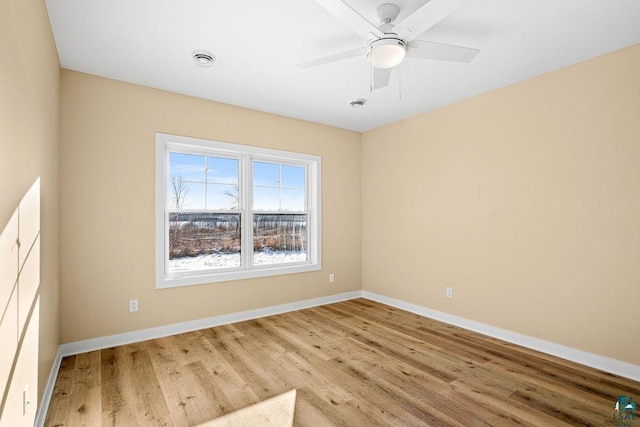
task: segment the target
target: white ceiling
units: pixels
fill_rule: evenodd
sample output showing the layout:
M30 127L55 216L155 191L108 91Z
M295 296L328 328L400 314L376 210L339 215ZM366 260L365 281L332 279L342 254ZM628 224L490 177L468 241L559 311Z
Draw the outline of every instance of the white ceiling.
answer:
M369 92L370 65L363 56L302 70L297 64L342 51L365 46L367 42L312 0L46 0L47 7L62 67L123 81L362 132L535 76L635 44L640 43L640 0L471 0L423 34L418 39L482 49L471 64L407 58L393 74L389 87ZM375 9L380 3L393 2L402 8L398 21L424 4L429 0L345 0L348 4L375 23ZM192 59L192 51L201 49L211 51L218 59L211 68L198 67ZM349 102L357 98L367 99L366 105L359 109L350 108Z

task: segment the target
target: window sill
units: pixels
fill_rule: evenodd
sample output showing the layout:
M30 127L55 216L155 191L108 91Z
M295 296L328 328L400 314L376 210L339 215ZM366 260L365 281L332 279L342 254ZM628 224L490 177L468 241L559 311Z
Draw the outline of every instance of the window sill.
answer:
M194 285L198 285L222 282L274 276L301 273L321 270L321 264L306 264L302 265L272 266L257 269L255 268L251 270L233 271L209 273L195 274L187 274L180 276L172 276L158 277L156 280L156 289L163 289Z

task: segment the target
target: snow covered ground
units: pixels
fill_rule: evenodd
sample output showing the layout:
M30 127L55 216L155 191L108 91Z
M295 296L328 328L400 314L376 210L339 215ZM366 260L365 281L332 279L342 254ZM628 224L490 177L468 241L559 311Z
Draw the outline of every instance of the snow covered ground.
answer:
M231 268L240 266L240 253L233 254L217 254L201 255L194 257L182 257L169 260L169 272L190 271L217 268ZM298 262L302 262L307 260L306 252L278 251L265 251L254 254L254 265L268 265Z

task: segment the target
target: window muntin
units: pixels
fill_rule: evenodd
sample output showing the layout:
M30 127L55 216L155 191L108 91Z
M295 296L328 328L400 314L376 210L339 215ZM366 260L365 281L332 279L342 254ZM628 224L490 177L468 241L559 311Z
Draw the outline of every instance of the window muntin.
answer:
M316 156L161 134L157 134L157 178L158 196L156 233L159 243L156 255L157 273L157 287L167 287L317 270L320 269L320 158Z

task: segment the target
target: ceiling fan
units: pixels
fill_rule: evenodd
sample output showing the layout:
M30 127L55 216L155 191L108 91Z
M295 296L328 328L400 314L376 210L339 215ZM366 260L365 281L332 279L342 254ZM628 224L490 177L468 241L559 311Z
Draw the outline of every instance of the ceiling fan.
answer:
M468 63L479 53L478 49L414 39L436 24L469 0L431 0L398 23L393 24L401 10L396 4L386 3L378 6L376 10L379 25L375 26L354 9L342 0L314 0L349 27L368 41L366 47L353 49L299 64L300 68L309 68L365 54L372 67L372 90L388 86L392 69L401 63L405 57Z

